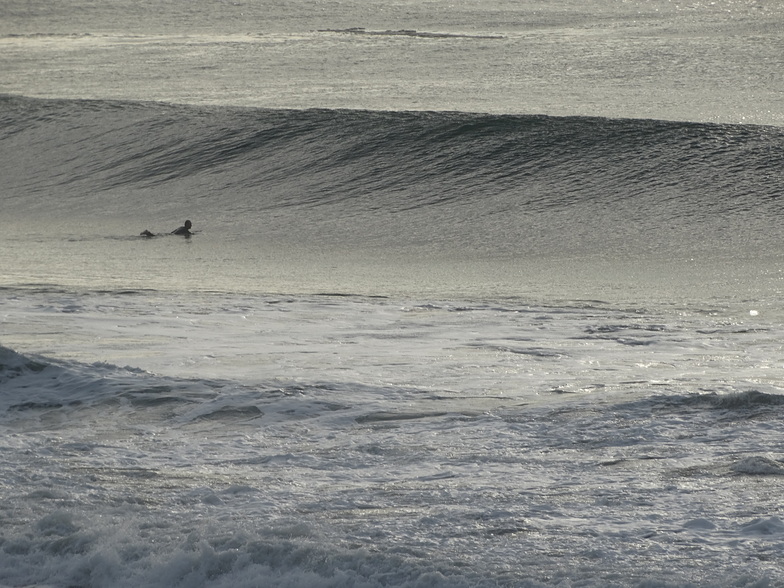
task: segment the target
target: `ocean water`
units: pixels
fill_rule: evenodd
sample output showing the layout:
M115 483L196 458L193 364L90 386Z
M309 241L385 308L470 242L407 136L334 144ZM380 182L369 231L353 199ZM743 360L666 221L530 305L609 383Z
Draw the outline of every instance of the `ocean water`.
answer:
M766 1L410 2L143 2L0 0L0 569L1 587L389 587L784 586L783 427L784 154L783 7ZM187 218L194 222L190 238L169 234Z

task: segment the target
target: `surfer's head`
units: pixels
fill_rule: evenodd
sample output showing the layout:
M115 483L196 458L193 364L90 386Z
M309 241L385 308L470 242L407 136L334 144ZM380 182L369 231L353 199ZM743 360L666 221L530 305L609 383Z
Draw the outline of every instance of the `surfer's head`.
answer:
M190 230L192 226L192 224L190 220L186 220L184 223L184 227L188 230Z

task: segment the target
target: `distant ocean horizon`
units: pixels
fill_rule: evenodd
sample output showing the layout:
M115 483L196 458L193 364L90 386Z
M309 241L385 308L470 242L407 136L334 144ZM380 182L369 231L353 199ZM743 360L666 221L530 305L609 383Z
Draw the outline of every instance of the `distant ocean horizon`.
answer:
M669 0L561 2L496 0L491 3L393 1L196 2L183 6L136 1L117 3L70 0L55 7L45 0L6 0L0 31L3 72L1 93L52 98L132 100L277 108L345 108L359 110L401 110L592 116L769 125L784 125L784 99L776 73L784 53L780 34L784 8L777 3L732 0L677 2Z

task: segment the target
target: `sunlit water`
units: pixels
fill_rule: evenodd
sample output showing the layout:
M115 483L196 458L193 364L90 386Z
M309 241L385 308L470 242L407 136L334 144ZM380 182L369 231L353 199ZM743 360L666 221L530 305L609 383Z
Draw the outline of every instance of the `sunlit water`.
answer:
M0 584L5 586L108 587L417 586L784 586L782 488L782 221L778 202L782 177L782 7L771 2L296 2L124 3L5 1L0 22L0 92L51 99L2 98L0 213ZM189 240L167 234L188 217L196 232Z

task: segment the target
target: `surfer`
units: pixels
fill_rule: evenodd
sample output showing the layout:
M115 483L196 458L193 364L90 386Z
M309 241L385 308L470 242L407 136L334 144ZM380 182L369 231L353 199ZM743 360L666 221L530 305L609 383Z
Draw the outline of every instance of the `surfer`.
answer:
M193 234L190 231L192 224L190 220L185 220L184 225L178 228L170 233L175 235L190 236Z
M179 227L169 234L190 237L192 234L190 230L192 226L192 222L190 220L186 220L183 226ZM154 237L159 236L148 230L144 230L144 231L140 233L140 236L147 237Z

